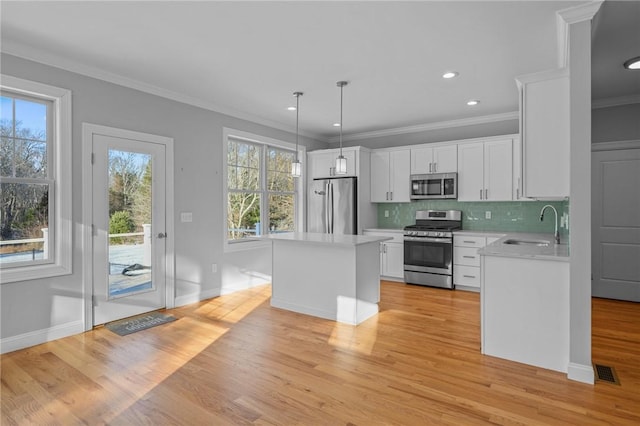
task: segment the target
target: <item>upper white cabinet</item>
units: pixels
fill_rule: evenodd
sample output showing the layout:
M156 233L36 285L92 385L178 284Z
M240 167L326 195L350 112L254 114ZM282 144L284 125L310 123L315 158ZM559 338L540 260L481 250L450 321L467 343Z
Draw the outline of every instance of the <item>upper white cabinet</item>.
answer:
M448 144L444 146L428 147L411 148L411 174L446 173L457 172L458 168L457 155L457 144Z
M387 202L410 202L410 149L402 149L400 150L375 150L371 152L371 201L380 203Z
M513 199L513 139L502 139L483 142L478 142L458 145L458 201L507 201Z
M522 76L516 79L520 92L520 132L522 140L522 176L524 196L529 198L546 199L564 198L569 196L570 149L569 112L569 75L567 69L560 69Z
M316 178L336 177L335 170L335 163L339 153L339 149L331 149L327 150L313 151L308 153L310 172L309 176L313 179ZM342 176L358 176L359 170L358 156L356 155L357 150L353 148L343 148L343 155L347 161L347 174Z

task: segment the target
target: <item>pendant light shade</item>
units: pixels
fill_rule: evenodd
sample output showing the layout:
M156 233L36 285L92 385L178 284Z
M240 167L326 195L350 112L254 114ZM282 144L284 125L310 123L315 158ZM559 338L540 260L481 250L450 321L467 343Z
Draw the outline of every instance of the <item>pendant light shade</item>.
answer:
M339 155L336 160L335 167L335 173L339 175L343 175L347 174L347 163L346 159L343 155L342 150L343 121L343 87L349 83L346 81L338 81L336 86L340 87L340 151Z
M299 128L299 97L304 94L301 92L294 92L294 96L296 97L296 137L295 158L291 165L291 173L294 178L301 177L301 171L302 167L298 157L298 150Z

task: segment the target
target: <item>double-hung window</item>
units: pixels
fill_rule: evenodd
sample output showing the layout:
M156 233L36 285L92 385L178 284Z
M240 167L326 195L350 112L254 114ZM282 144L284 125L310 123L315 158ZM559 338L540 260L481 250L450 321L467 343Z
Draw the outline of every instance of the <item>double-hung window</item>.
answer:
M71 273L72 230L71 211L71 93L67 90L3 75L0 81L0 268L3 283L61 275Z
M286 143L241 132L225 129L225 138L227 150L225 169L226 173L226 238L229 247L238 242L248 242L247 237L272 233L294 231L301 228L301 185L298 179L293 178L291 174L291 164L295 158L295 149Z

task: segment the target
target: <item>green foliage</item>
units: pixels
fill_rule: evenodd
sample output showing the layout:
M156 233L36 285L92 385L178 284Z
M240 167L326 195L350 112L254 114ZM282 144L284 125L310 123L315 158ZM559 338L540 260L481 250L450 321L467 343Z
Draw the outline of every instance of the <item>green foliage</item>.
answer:
M116 234L129 233L134 232L135 228L135 223L128 211L119 211L112 214L110 218L109 225L109 234ZM124 242L125 238L116 237L111 239L111 244L121 244Z

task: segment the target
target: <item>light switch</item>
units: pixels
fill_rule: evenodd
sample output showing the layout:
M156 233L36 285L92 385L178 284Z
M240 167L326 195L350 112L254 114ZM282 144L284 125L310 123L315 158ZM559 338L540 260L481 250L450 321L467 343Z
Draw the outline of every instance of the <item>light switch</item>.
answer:
M491 211L485 211L485 219L491 219L492 216Z
M181 218L181 222L192 222L193 220L192 212L181 212L180 216Z

